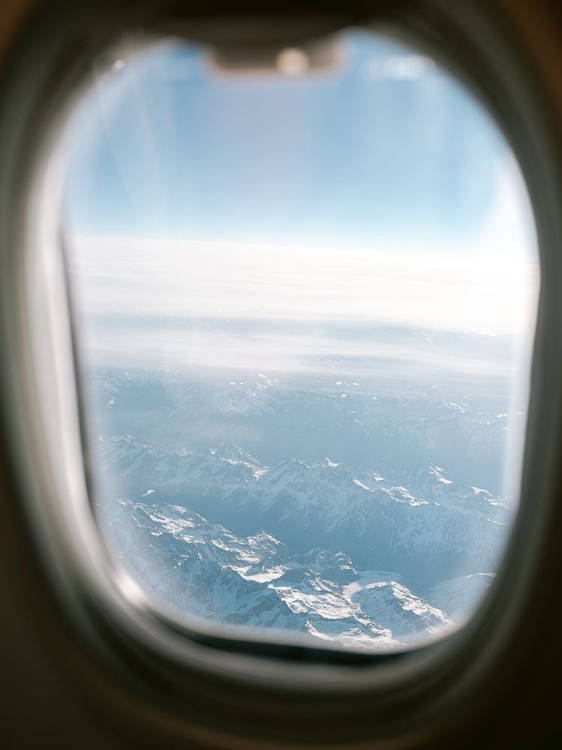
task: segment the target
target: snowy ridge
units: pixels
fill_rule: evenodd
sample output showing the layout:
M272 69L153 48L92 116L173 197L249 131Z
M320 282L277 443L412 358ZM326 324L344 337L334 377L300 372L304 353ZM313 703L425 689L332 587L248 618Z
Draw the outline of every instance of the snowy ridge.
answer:
M305 633L320 639L367 648L393 648L426 634L432 635L445 632L453 623L445 613L416 596L401 583L382 573L358 571L347 556L318 548L306 554L298 554L266 532L243 538L183 507L166 504L148 504L121 499L102 512L102 521L112 535L119 537L121 557L147 590L162 598L180 611L222 623L255 628L273 628Z
M176 372L155 373L144 371L95 370L88 393L101 426L97 433L106 435L132 433L142 442L163 442L175 449L198 450L220 442L242 446L263 463L272 465L291 455L310 462L319 462L326 456L355 470L371 468L382 460L448 467L466 484L498 491L508 425L507 406L499 398L468 396L456 399L448 398L438 389L393 395L387 386L327 378L322 383L288 380L265 373L194 379ZM521 422L522 414L513 418Z
M250 535L265 527L276 537L303 553L317 546L347 553L361 568L392 570L408 578L412 585L424 588L441 580L493 569L501 552L512 512L488 492L456 483L434 467L419 468L405 475L400 485L372 471L357 475L329 458L317 464L290 458L272 467L265 466L237 446L224 446L192 452L177 452L136 442L129 436L99 440L99 475L106 477L107 493L115 493L115 476L121 479L120 493L140 499L147 491L155 490L154 500L163 500L192 509L212 521L223 523L238 533Z
M466 620L491 583L514 517L513 500L499 496L508 425L514 425L501 387L469 384L455 395L431 384L424 389L403 386L398 397L396 385L327 374L323 382L266 373L193 376L175 372L97 370L88 393L94 416L94 463L98 512L111 547L142 586L178 611L221 624L306 634L323 641L380 650L439 636Z

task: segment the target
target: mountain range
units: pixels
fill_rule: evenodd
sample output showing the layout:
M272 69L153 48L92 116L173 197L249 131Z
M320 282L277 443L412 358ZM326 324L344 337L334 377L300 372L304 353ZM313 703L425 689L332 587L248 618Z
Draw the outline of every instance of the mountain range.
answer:
M111 551L148 593L167 607L220 628L242 627L245 633L282 633L350 647L377 651L403 647L443 635L467 619L492 582L514 516L513 501L464 478L468 475L486 477L491 456L505 451L508 416L465 397L452 400L441 392L397 397L352 382L336 381L323 391L259 374L252 379L205 383L176 373L100 371L93 375L87 395L91 415L96 511ZM445 463L444 445L464 445L464 470L462 478ZM320 449L330 444L336 453L319 456ZM369 457L364 442L380 445ZM343 443L353 460L341 461ZM294 453L287 453L287 439L292 433Z

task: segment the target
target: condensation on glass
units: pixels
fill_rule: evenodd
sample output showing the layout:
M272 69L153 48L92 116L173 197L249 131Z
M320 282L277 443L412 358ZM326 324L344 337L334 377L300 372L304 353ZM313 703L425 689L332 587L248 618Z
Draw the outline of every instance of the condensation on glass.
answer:
M274 51L263 59L172 39L144 45L133 38L92 64L88 90L73 116L66 139L66 187L62 221L74 300L86 418L94 469L94 509L111 556L140 584L157 605L194 625L229 634L373 651L413 647L449 633L469 618L493 581L515 516L538 284L538 261L529 201L515 157L500 131L477 98L429 57L366 30L349 29L330 39Z

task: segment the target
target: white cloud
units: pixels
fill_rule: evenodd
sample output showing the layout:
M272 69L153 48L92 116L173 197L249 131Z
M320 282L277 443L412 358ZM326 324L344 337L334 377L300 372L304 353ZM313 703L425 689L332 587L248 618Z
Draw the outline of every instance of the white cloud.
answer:
M246 247L219 243L194 244L172 241L88 238L73 242L73 265L86 312L94 314L127 314L179 318L227 318L288 321L350 321L411 326L452 331L509 333L517 330L522 318L527 318L536 293L537 274L535 265L519 262L492 262L485 253L464 258L410 253L399 251L376 254L368 251L326 250L263 246Z
M494 372L498 365L465 352L462 357L433 353L407 345L354 336L354 330L384 326L410 327L452 333L520 334L527 337L533 317L537 283L536 267L521 262L501 265L485 262L485 255L464 258L397 252L378 253L332 249L324 251L293 247L241 246L218 243L195 244L167 241L101 238L75 238L71 243L74 275L82 318L106 321L102 326L93 322L86 336L93 359L117 362L125 366L159 364L287 370L330 369L332 360L354 362L354 368L372 367L373 360L407 366L424 361L422 366ZM351 338L341 339L341 327L347 327Z

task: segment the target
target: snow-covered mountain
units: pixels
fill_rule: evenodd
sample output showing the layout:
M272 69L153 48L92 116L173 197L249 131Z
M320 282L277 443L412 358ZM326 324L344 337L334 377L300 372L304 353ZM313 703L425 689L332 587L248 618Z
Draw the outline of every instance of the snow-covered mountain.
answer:
M442 634L465 619L491 584L514 514L511 504L498 494L510 422L497 397L449 397L440 390L394 394L342 378L309 388L305 380L287 382L265 373L204 381L176 373L97 371L89 388L96 504L110 546L145 589L179 611L220 624L281 631L378 650Z
M354 469L368 469L382 461L447 467L464 483L486 488L494 493L501 492L508 426L518 430L524 414L509 414L508 401L504 395L481 393L456 396L443 388L407 389L399 396L388 385L325 377L321 382L265 374L196 378L173 372L95 370L88 391L93 413L99 423L98 434L133 434L140 442L160 442L176 449L197 450L221 443L241 446L263 463L271 466L291 455L315 464L328 456L334 461Z
M409 472L402 483L386 480L379 474L359 475L328 459L314 465L292 457L272 467L265 466L237 446L226 446L194 452L177 452L136 442L130 435L99 440L99 475L105 478L106 494L115 493L116 477L120 480L119 494L141 501L149 492L152 500L162 500L191 509L244 535L253 534L263 527L287 544L303 553L315 547L324 547L349 554L361 568L392 570L407 578L411 585L426 587L441 580L493 570L501 552L512 513L498 500L485 491L455 483L434 467ZM419 491L413 480L418 477Z
M457 621L462 622L469 614L474 606L474 602L478 601L492 584L496 573L489 573L478 573L463 577L440 582L427 591L425 595L426 600L434 606L442 608L449 616Z
M452 621L443 611L430 605L389 574L357 570L347 556L319 548L302 555L264 531L243 538L185 508L164 503L135 503L122 499L104 508L100 515L109 538L118 539L120 557L148 591L179 611L220 623L250 628L282 630L355 647L393 648L430 635L441 634L451 627Z

